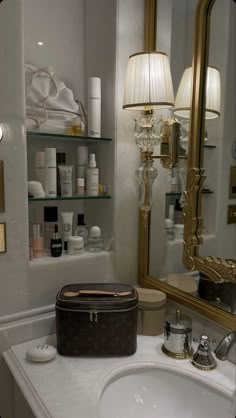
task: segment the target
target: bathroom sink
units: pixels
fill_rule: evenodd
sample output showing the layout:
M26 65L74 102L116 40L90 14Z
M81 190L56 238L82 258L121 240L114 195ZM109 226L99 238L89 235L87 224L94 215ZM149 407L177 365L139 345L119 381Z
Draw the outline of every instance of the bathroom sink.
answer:
M180 418L208 418L212 417L217 418L235 418L235 413L232 398L218 388L212 386L203 381L205 380L205 374L200 378L189 372L182 372L175 368L165 367L153 364L141 365L136 364L124 367L114 372L107 379L99 399L99 418Z

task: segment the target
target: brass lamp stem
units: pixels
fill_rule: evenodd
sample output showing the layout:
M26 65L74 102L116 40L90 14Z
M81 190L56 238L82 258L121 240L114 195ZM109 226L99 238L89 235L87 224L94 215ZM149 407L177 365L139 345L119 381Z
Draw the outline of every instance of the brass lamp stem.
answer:
M144 51L147 52L155 51L156 49L156 17L157 1L155 0L145 0L145 10L144 31Z

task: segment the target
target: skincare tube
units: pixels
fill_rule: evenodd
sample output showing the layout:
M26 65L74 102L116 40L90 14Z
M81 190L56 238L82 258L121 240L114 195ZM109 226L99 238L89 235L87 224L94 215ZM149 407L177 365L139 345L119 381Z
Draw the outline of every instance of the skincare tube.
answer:
M72 195L72 178L73 166L65 165L59 165L58 167L59 171L61 188L61 196L64 197L71 197Z
M57 186L56 165L56 148L45 148L45 193L46 197L50 197L55 198L57 195Z
M68 239L72 234L73 213L74 212L61 212L62 219L63 223L63 236L64 246L64 250L67 251L67 247Z

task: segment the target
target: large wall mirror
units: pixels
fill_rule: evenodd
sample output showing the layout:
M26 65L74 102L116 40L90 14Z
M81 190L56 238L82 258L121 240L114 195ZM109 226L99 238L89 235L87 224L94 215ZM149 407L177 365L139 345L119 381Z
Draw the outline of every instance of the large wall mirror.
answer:
M191 0L193 1L168 2L170 20L171 48L169 52L175 93L184 69L190 66L193 55L192 75L193 79L192 101L189 121L179 118L182 125L181 135L187 143L188 159L181 161L176 170L180 179L185 163L187 167L186 191L183 196L183 185L177 190L169 190L168 173L159 165L159 176L153 192L153 202L151 210L140 208L140 244L139 248L140 264L139 272L141 285L160 289L167 293L170 298L188 307L230 329L236 329L236 225L234 221L234 206L236 201L233 192L233 171L236 164L235 151L236 128L235 123L236 106L235 89L235 26L236 6L234 0ZM171 204L178 211L179 201L185 198L184 215L184 239L173 239L168 236L165 220L173 209L168 209ZM220 80L220 93L217 109L209 108L208 99L209 76L211 69ZM196 281L197 287L192 291L192 285L186 287L180 277L173 277L176 273L187 274ZM159 198L164 195L164 199Z

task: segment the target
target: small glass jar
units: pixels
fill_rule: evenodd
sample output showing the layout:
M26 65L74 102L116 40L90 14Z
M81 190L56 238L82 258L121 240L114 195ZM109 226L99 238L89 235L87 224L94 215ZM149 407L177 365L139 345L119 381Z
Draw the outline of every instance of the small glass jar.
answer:
M87 251L92 252L99 252L104 250L104 241L102 236L100 227L96 226L94 226L90 228L88 239L87 247Z
M79 255L79 254L83 253L84 249L84 241L83 237L79 236L70 236L68 239L68 249L67 251L69 255Z

